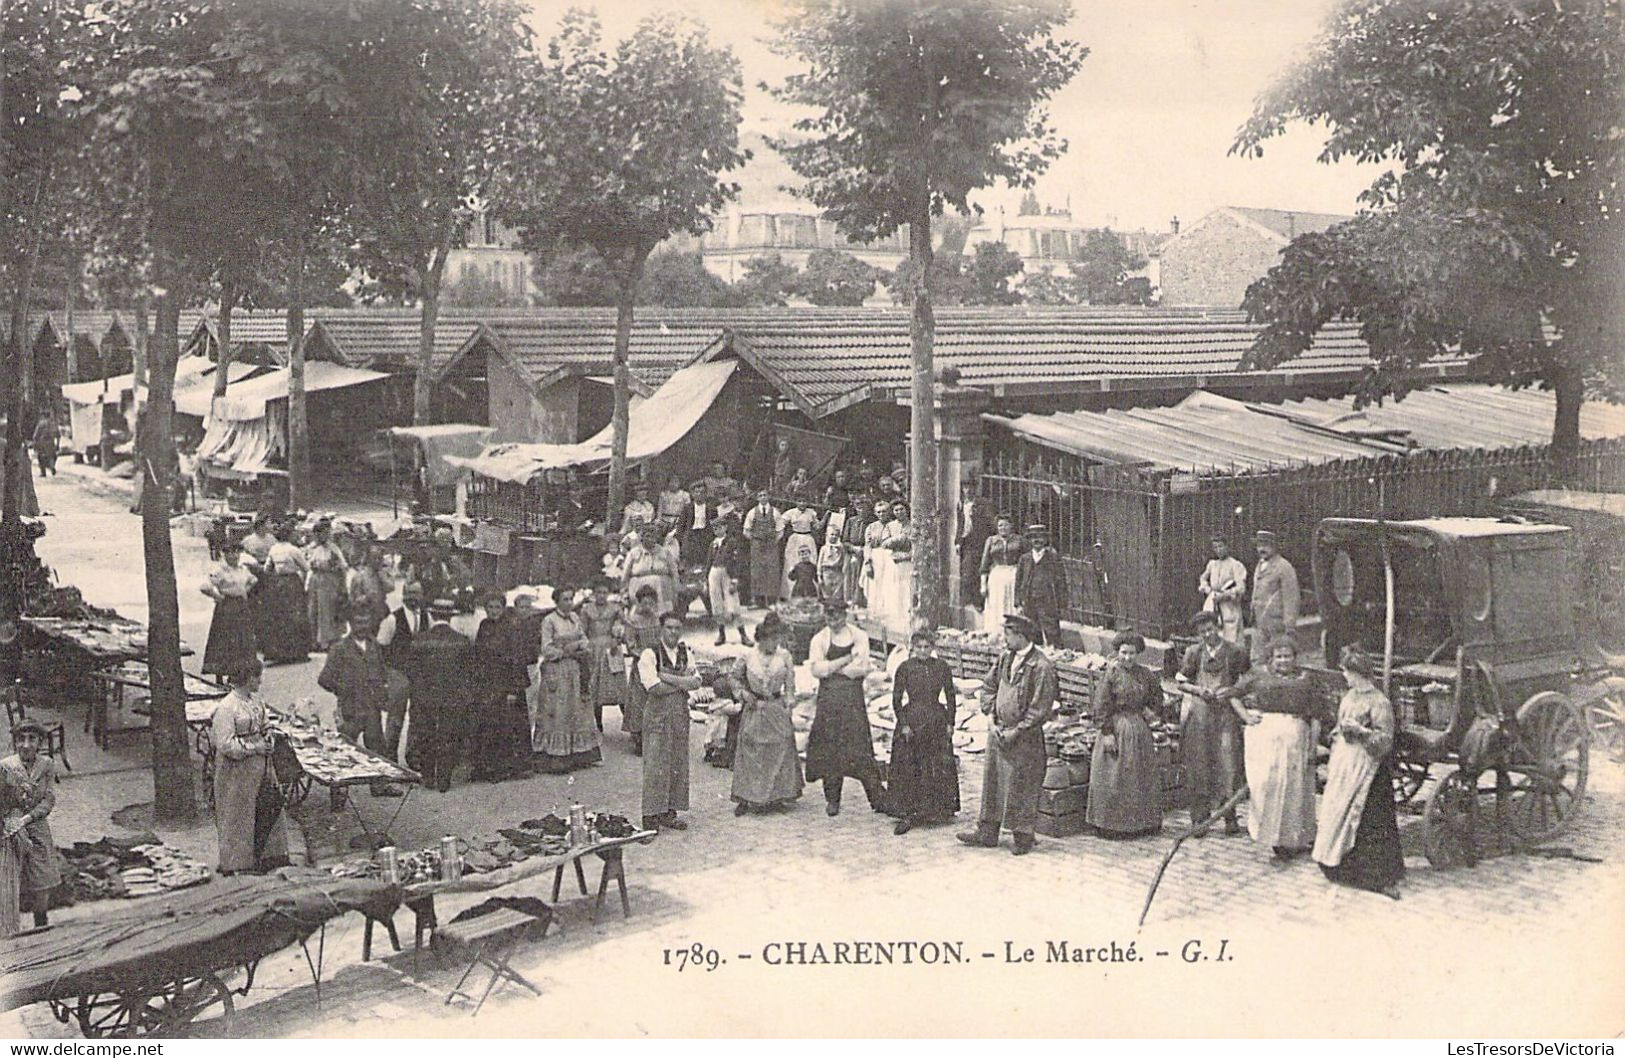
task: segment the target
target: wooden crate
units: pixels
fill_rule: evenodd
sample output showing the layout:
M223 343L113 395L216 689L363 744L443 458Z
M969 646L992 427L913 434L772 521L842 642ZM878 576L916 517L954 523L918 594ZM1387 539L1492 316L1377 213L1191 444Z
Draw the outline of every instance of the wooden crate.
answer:
M1088 784L1083 784L1056 790L1045 789L1040 792L1039 813L1060 816L1083 812L1087 805Z
M1087 829L1084 810L1062 814L1051 814L1040 811L1035 828L1036 833L1054 838L1074 836L1084 833Z

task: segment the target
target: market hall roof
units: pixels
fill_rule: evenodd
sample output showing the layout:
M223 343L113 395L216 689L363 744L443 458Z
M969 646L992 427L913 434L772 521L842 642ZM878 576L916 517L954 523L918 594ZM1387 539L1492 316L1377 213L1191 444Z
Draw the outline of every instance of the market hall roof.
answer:
M1310 349L1270 371L1239 371L1241 361L1259 331L1238 312L1148 309L1047 309L1015 307L998 309L942 309L936 313L935 358L938 368L955 367L962 385L986 388L998 396L1061 396L1135 389L1199 389L1221 376L1227 381L1272 384L1293 381L1356 382L1373 364L1356 324L1330 323L1317 334ZM908 399L911 374L908 312L902 309L850 310L831 316L799 316L782 309L777 316L733 321L725 342L703 355L713 357L731 352L750 363L814 419L866 400L901 403ZM1449 356L1428 362L1418 373L1433 378L1458 376L1465 372L1466 360Z
M1419 449L1505 448L1548 443L1556 405L1552 394L1536 390L1514 390L1485 385L1453 385L1422 388L1401 399L1355 412L1352 398L1292 401L1281 404L1250 403L1199 391L1173 407L1022 415L1010 418L986 414L985 420L1031 442L1098 462L1141 465L1150 470L1198 473L1238 472L1399 453ZM1625 436L1625 407L1591 402L1581 412L1581 437L1589 439Z

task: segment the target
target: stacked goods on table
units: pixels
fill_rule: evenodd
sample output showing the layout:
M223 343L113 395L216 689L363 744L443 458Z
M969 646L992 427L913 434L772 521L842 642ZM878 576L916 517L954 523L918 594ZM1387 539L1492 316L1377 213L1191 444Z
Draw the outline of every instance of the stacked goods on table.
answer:
M323 728L312 719L274 711L269 727L286 737L304 771L317 781L327 786L338 786L377 781L417 782L416 775L381 757L352 744L337 733Z
M568 821L552 814L536 819L525 820L515 827L499 829L496 834L455 839L458 865L455 875L488 873L538 857L562 855L573 849ZM401 886L448 880L444 870L445 849L438 845L420 850L396 852L396 880ZM588 813L586 817L592 841L627 837L637 833L637 828L624 816L608 813ZM326 869L332 874L341 877L382 877L386 868L380 859L336 863Z
M1109 664L1109 657L1094 652L1039 646L1056 666L1059 704L1063 709L1086 710L1094 699L1096 686ZM1003 651L1002 636L984 632L942 628L937 634L937 654L948 663L955 676L982 678Z
M1100 732L1080 714L1058 716L1044 725L1047 765L1043 788L1040 794L1038 832L1054 838L1081 833L1085 828L1085 815L1090 775L1090 760Z
M159 842L149 833L134 839L104 838L95 842L81 842L58 850L62 858L63 877L66 894L76 903L107 899L131 898L156 895L201 884L213 876L209 866L182 852Z
M826 622L824 607L819 600L811 598L796 598L779 603L774 610L786 627L785 645L795 663L802 664L808 660L811 640Z

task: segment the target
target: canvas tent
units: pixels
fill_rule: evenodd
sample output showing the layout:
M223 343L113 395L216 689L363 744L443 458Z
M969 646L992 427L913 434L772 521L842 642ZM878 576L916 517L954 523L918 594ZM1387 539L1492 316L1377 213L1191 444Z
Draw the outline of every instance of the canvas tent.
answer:
M229 388L225 396L215 401L211 391L201 388L177 394L176 405L178 412L206 419L205 434L196 454L201 467L214 476L249 478L273 469L273 464L285 455L289 370L279 368ZM309 394L352 387L387 378L383 373L318 361L305 364L305 392Z

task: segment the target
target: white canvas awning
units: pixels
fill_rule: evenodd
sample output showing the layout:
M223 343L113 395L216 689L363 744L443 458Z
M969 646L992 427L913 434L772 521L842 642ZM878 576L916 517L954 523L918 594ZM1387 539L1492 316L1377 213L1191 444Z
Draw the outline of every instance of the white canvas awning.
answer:
M116 402L135 388L133 372L104 379L62 385L63 396L72 403L83 405L103 403L104 398ZM206 373L212 373L215 364L205 356L186 356L177 361L175 383L177 391Z
M290 372L285 368L279 368L231 387L224 398L213 409L213 417L236 421L260 419L265 416L267 403L287 400ZM305 366L305 392L309 393L357 385L386 378L384 373L344 366L324 361L310 361ZM200 388L177 394L176 408L180 413L198 417L211 417L212 391Z
M390 436L415 443L422 456L427 486L442 487L454 485L468 476L468 468L450 463L453 458L472 458L482 451L493 432L492 428L473 424L451 423L390 428Z
M629 465L658 456L690 432L715 401L739 362L732 359L688 366L674 373L657 391L629 411L627 457ZM614 427L608 426L586 441L574 445L504 444L491 446L474 458L448 457L448 461L486 477L509 482L525 482L544 470L605 464L610 458Z

